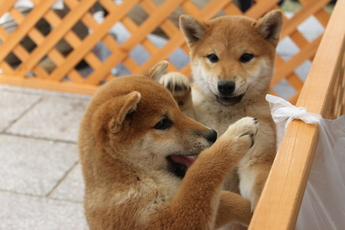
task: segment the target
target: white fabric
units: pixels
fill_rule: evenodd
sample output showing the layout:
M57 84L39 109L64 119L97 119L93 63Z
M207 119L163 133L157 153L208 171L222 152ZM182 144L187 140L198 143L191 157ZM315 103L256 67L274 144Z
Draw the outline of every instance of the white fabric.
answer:
M296 225L296 230L340 230L345 229L345 115L342 116L335 120L329 120L323 119L320 115L307 112L307 108L297 108L281 98L270 95L266 95L266 99L270 104L272 116L277 125L278 138L277 143L279 144L287 126L288 122L294 119L300 119L307 123L319 123L319 139L315 156L308 181L298 218Z

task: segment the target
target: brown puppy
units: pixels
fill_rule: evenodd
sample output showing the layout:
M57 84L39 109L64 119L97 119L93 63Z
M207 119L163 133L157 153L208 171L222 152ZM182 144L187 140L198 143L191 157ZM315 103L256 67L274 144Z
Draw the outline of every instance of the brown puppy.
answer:
M250 202L235 193L221 191L221 187L227 175L241 159L253 144L257 128L257 120L249 117L242 119L233 125L216 141L217 136L216 132L183 115L173 97L167 89L153 80L167 68L167 62L160 62L141 75L127 76L114 79L101 87L92 99L81 123L79 141L79 149L85 186L84 208L90 229L180 229L215 229L231 222L239 222L247 226L251 218Z
M194 82L192 90L186 77L178 73L170 73L162 77L160 82L172 92L181 109L184 114L209 127L213 128L220 134L224 133L229 125L246 116L259 118L259 130L255 144L237 166L225 183L225 189L237 192L251 201L253 211L256 206L264 186L276 153L276 140L275 125L271 117L269 105L265 100L265 95L268 93L275 63L275 49L278 43L282 24L282 13L278 10L273 10L258 20L242 16L224 16L213 19L207 22L200 21L188 15L180 16L180 26L190 48L190 56Z

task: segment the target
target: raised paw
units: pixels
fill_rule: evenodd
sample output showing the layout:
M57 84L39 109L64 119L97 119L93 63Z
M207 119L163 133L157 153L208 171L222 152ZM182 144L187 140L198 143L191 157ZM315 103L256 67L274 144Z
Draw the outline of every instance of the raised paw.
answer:
M180 73L176 72L170 72L164 75L163 75L159 81L159 82L171 92L175 100L178 104L180 108L181 111L185 112L191 109L192 108L191 87L189 81L189 79L184 75Z
M243 149L247 149L251 148L254 144L255 140L255 137L258 131L258 122L256 118L248 117L244 117L236 122L230 126L226 132L231 138L235 141L239 148Z
M161 84L167 88L173 95L175 97L182 97L190 93L191 89L189 82L189 79L184 75L180 73L176 72L169 72L161 77L160 81L159 79L160 84Z

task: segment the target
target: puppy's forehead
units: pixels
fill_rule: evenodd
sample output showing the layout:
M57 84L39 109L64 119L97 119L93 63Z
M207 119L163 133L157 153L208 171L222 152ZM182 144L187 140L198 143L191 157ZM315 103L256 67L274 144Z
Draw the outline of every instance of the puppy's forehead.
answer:
M209 23L212 26L216 26L219 28L240 28L238 29L245 27L252 26L255 21L254 19L243 16L221 16L214 19L209 20L208 24Z
M213 39L215 39L213 37L217 38L221 41L227 41L235 39L241 39L244 37L253 36L258 35L256 36L260 36L259 34L254 27L255 20L246 17L240 16L224 16L211 20L209 23L210 27L209 31L207 31L208 36Z
M207 53L214 52L218 53L221 51L233 52L237 53L246 52L251 52L255 51L255 53L259 55L259 54L267 52L267 44L262 38L259 32L254 27L256 20L247 17L241 16L223 16L209 21L208 23L210 27L206 32L205 39L201 41L198 47L200 53Z

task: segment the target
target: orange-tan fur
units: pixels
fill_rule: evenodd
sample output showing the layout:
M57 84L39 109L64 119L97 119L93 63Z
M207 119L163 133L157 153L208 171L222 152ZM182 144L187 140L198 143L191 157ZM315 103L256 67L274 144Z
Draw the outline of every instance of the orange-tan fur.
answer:
M224 133L229 125L246 116L256 117L259 122L259 131L254 145L231 173L224 184L224 188L239 193L250 201L254 212L276 154L276 140L275 125L271 117L269 106L264 97L268 93L275 63L275 49L278 43L282 24L282 13L278 10L273 10L257 20L242 16L223 16L204 22L184 14L180 18L180 27L190 47L190 57L193 74L193 85L189 85L188 79L183 74L172 72L163 76L159 81L171 91L184 114L209 127L213 128L220 134ZM241 100L233 102L239 95L244 95ZM224 89L224 82L228 88ZM223 93L229 94L225 97Z
M248 225L251 218L250 203L238 194L226 191L221 191L221 187L227 175L246 153L253 144L258 125L256 119L248 117L244 118L232 125L215 141L216 133L212 130L182 114L177 104L169 91L159 83L153 80L165 70L168 62L161 62L140 75L128 76L117 78L103 85L93 97L82 120L79 138L79 150L85 186L84 208L88 223L91 230L120 229L126 230L141 229L176 229L180 230L189 229L215 229L231 222L238 222L244 225ZM178 154L198 157L186 172L183 179L168 170L167 155ZM168 128L165 124L172 124Z

